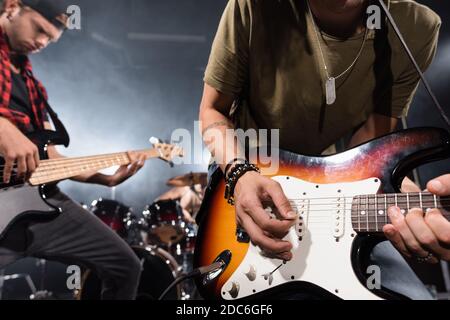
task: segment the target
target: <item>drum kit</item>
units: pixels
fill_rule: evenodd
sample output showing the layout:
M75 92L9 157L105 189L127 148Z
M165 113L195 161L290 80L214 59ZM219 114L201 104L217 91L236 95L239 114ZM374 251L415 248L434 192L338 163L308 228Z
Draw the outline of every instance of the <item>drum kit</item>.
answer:
M190 173L182 176L175 177L167 181L167 185L173 188L145 207L141 215L135 214L131 208L115 200L103 199L95 200L87 209L101 220L126 241L141 260L143 268L137 298L141 300L155 300L176 278L192 271L193 260L197 227L194 218L200 207L207 182L207 173ZM82 300L95 300L100 298L101 287L100 280L88 270L84 274L78 298ZM168 294L167 299L178 300L185 300L194 299L199 297L193 281L188 281L175 288Z
M167 180L167 184L171 189L157 198L154 202L145 206L142 213L136 214L131 207L112 199L98 199L92 202L90 206L83 205L89 211L117 233L131 248L142 262L142 272L137 296L137 300L156 300L175 279L192 271L197 227L194 219L200 208L207 183L207 173L190 173ZM89 270L83 270L80 290L71 291L66 288L62 288L59 284L65 284L66 266L41 259L29 258L12 265L6 270L0 270L0 299L30 299L35 300L60 299L99 300L101 295L101 282L94 273ZM193 280L188 280L177 286L167 294L166 299L175 300L188 300L200 298ZM50 286L50 282L55 285Z

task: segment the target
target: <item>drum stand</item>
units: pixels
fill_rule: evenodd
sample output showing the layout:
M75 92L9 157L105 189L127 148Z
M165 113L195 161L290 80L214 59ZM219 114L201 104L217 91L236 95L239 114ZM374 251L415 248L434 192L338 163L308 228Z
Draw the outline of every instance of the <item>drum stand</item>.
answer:
M36 287L29 274L18 274L4 275L4 270L3 268L0 272L0 300L4 299L3 298L3 291L4 283L7 281L20 279L24 279L30 289L31 293L30 298L37 293L37 291Z
M20 279L24 279L27 284L29 288L31 293L29 297L30 300L43 300L51 298L53 295L51 291L44 290L46 270L46 260L38 259L37 263L36 263L38 267L41 267L40 290L37 290L36 286L31 278L29 274L22 273L18 274L4 275L5 269L0 270L0 301L3 297L3 292L4 282L8 281Z
M49 299L53 297L53 293L50 291L44 290L45 286L45 282L47 271L47 261L43 259L38 259L36 263L37 267L41 267L40 272L41 270L40 283L40 290L31 295L30 298L32 300L45 300Z

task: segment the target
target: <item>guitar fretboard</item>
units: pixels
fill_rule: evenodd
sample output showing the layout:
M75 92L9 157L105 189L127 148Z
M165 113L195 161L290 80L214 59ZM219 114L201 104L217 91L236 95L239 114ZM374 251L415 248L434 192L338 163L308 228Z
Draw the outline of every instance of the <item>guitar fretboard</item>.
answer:
M402 214L406 215L410 209L419 208L426 212L434 208L442 209L444 217L450 220L450 214L448 211L450 207L450 198L437 196L428 192L421 192L418 193L384 194L364 195L360 195L353 198L352 207L352 225L355 230L361 232L382 232L383 226L390 223L388 209L392 206L396 206L400 208Z
M94 172L114 166L117 166L131 164L127 152L122 153L118 153L95 156L72 158L65 158L41 161L38 167L29 180L30 185L39 185L63 180L77 176L87 172ZM147 159L160 156L160 153L155 149L150 150L145 150L139 151L146 154Z

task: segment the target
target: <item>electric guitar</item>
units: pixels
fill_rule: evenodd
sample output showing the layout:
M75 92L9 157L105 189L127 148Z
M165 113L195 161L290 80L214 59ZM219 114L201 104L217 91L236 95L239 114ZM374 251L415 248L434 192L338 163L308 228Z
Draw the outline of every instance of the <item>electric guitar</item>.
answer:
M74 177L87 172L98 171L114 166L129 165L131 162L127 152L108 154L83 157L43 160L27 182L15 178L15 172L14 170L10 184L0 183L0 240L2 240L12 225L22 219L45 220L54 218L60 213L60 209L53 206L46 201L45 196L45 185ZM177 146L155 142L152 149L144 150L139 151L146 155L147 160L151 158L159 158L170 163L174 158L183 156L183 150ZM47 159L47 145L53 142L47 131L44 135L38 132L27 136L36 144L39 150L41 159ZM1 181L3 181L3 175L4 159L0 157Z
M232 300L246 298L264 298L283 291L311 292L327 298L344 299L399 299L406 298L385 288L369 290L366 284L369 276L366 272L370 262L370 254L375 245L384 240L382 227L390 222L387 211L390 206L398 205L405 215L410 208L439 208L446 218L450 220L450 197L438 197L427 192L406 194L399 193L402 180L413 168L426 163L450 157L450 136L448 132L438 128L419 128L401 131L379 138L343 153L324 157L308 157L280 150L280 163L278 173L270 177L280 183L293 208L298 214L298 220L285 239L293 244L293 259L287 262L267 257L252 243L245 231L236 224L235 210L224 198L225 185L221 171L217 170L212 176L199 215L199 226L194 261L194 268L221 261L222 268L197 280L197 286L203 298ZM262 164L252 158L253 163ZM271 214L270 206L266 211Z

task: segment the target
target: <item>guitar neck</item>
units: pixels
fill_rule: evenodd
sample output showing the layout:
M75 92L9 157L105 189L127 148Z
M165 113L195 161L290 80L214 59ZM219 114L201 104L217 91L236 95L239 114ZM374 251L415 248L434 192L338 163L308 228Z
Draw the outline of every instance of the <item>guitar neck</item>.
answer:
M365 233L378 232L382 232L383 226L390 223L388 212L388 208L392 206L400 207L402 215L406 215L410 209L419 208L425 212L435 208L440 209L446 219L450 221L450 197L440 197L428 192L420 192L418 193L381 194L365 195L357 196L353 198L351 213L353 227L356 231Z
M123 152L119 153L115 153L102 155L82 157L72 158L66 158L47 160L41 161L38 167L29 180L30 185L38 185L51 183L71 178L89 172L94 172L114 166L129 165L131 162L127 152ZM155 149L149 149L145 150L137 151L146 154L146 160L153 158L158 158L161 154Z

